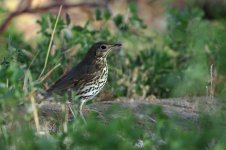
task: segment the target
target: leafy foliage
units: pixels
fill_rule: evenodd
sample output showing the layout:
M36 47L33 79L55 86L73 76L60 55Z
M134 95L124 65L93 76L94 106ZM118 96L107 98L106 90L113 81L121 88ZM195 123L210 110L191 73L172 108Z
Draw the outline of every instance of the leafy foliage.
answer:
M203 114L199 122L194 125L188 124L189 129L184 129L184 126L175 126L176 119L170 119L165 116L159 107L149 109L154 115L155 113L157 122L153 124L144 122L144 126L140 126L130 112L122 112L117 119L113 119L106 124L97 120L95 114L91 114L87 119L88 122L86 126L78 119L68 124L68 130L71 131L66 133L62 131L48 136L37 136L34 131L32 124L32 114L29 112L22 112L20 107L29 107L30 101L29 97L35 91L41 90L54 81L63 73L76 64L82 59L91 45L98 40L103 40L115 42L119 41L123 44L123 48L113 52L109 56L108 61L110 74L108 82L103 92L110 91L116 96L122 96L131 97L142 96L144 97L154 95L162 98L172 96L206 96L206 88L210 82L210 65L214 64L213 76L214 92L215 95L224 98L226 89L225 78L226 69L225 68L226 46L225 42L226 36L225 32L226 28L225 20L219 20L216 24L203 19L203 12L196 8L187 8L184 10L168 9L169 18L167 32L162 34L151 31L140 18L135 3L129 5L130 15L121 15L111 16L110 10L96 10L95 15L97 21L101 21L103 25L100 29L92 29L93 20L88 21L82 26L73 26L68 15L65 20L61 18L58 23L45 75L55 67L60 66L55 69L45 78L39 77L42 70L54 24L56 17L48 14L43 15L37 23L41 26L38 34L42 37L37 40L36 46L31 45L23 40L22 35L11 29L5 33L4 39L8 42L6 47L7 53L1 54L0 77L0 149L105 149L136 149L135 146L138 140L143 140L145 149L226 149L224 129L225 113L222 109L211 115ZM110 30L109 25L115 26L115 31ZM18 105L24 102L24 106ZM1 8L0 13L5 9ZM113 111L118 109L112 108Z

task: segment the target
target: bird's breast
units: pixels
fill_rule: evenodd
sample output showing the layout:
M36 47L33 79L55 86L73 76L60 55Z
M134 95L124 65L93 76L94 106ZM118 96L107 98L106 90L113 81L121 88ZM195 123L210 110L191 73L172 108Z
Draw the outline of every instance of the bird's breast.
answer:
M108 69L107 64L102 70L100 74L93 80L87 83L86 83L77 90L77 96L78 96L80 100L88 100L94 98L101 90L104 86L107 80L108 74Z

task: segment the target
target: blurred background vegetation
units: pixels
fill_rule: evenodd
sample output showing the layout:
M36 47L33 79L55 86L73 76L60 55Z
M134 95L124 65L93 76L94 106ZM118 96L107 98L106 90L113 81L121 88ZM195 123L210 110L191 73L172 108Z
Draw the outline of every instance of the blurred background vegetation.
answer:
M33 118L31 111L24 113L18 113L20 103L30 104L29 96L35 91L44 90L63 73L67 71L81 60L89 48L94 42L103 41L121 42L124 46L117 51L112 52L108 57L109 73L108 81L98 98L102 100L112 100L118 97L136 98L141 97L152 97L163 98L176 97L199 96L215 97L224 103L226 92L226 16L226 0L220 0L142 0L119 0L88 1L82 0L59 0L55 1L39 0L0 0L1 4L0 9L0 107L1 114L0 119L1 128L0 135L0 149L126 149L136 149L136 144L140 139L144 145L143 149L213 149L220 150L226 149L225 124L225 113L222 108L210 115L203 114L199 125L185 131L182 127L174 127L174 119L169 119L162 114L161 109L157 108L151 111L157 115L157 123L153 125L145 124L145 128L139 127L130 112L125 112L120 118L114 119L106 125L94 119L91 114L88 120L88 124L84 125L79 119L68 125L69 130L74 131L68 133L60 132L50 136L37 136L30 122ZM44 74L40 76L43 69L48 48L60 5L64 5L57 25L47 65Z

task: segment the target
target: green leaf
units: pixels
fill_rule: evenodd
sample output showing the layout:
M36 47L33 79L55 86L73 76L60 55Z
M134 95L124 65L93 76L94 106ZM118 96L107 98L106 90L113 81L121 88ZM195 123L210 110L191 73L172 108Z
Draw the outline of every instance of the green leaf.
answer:
M129 5L130 13L131 11L132 15L137 15L138 10L137 9L137 4L135 2L131 2Z
M101 13L100 9L96 9L95 13L96 19L97 20L102 20Z
M107 9L105 9L103 15L103 16L105 20L109 20L111 18L111 14L109 10Z
M123 16L122 15L118 15L114 17L114 22L117 27L119 27L123 24L124 20Z

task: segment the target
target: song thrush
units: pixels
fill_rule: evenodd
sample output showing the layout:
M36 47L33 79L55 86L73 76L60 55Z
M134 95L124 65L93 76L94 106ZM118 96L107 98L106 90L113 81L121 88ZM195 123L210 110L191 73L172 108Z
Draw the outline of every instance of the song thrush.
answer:
M69 72L58 79L46 92L50 94L54 92L59 94L61 93L68 92L69 101L71 102L71 90L75 90L78 98L80 102L79 108L79 112L82 118L84 119L84 117L82 113L82 108L85 103L89 100L93 98L98 94L105 84L107 80L108 74L108 70L107 61L106 59L108 54L112 48L122 46L119 43L113 44L105 42L97 42L90 48L88 52L84 58L79 64L72 68Z

